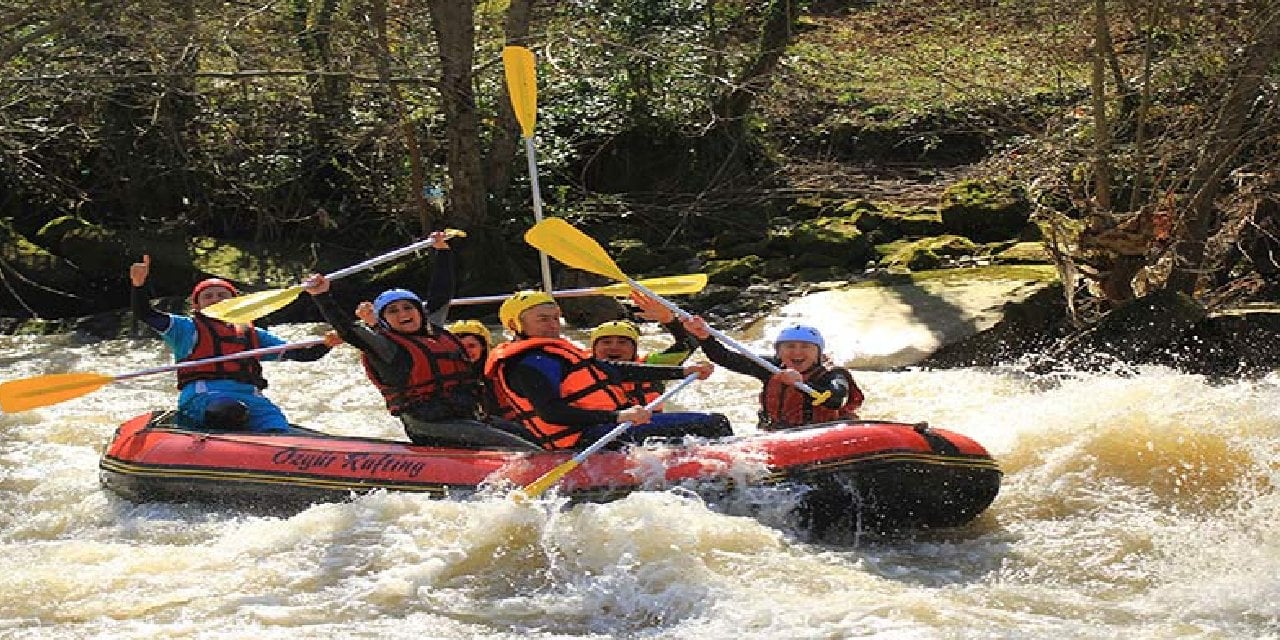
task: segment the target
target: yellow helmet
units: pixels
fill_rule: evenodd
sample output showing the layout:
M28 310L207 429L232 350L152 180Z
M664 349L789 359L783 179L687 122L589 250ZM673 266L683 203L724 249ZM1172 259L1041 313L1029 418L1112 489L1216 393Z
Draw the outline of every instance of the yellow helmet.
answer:
M520 315L525 311L533 307L543 304L555 304L554 298L546 292L535 290L519 291L502 303L499 310L499 318L503 326L519 334L523 334L523 328L520 321Z
M459 320L445 327L449 332L455 335L472 335L481 337L486 345L492 347L492 342L491 331L480 321L473 319Z
M637 343L640 335L638 328L634 323L626 320L616 320L602 323L594 328L590 334L590 344L593 346L596 341L602 337L611 336L626 337Z

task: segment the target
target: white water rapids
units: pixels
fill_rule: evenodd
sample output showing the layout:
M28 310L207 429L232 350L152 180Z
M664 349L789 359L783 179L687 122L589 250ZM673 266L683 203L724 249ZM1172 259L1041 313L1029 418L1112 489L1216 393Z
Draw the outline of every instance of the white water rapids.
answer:
M933 307L872 291L817 294L799 299L741 338L764 351L764 336L783 322L802 320L821 326L838 361L881 371L854 371L868 395L864 416L920 421L966 434L987 446L1006 472L1001 495L977 521L959 530L893 539L864 539L851 546L819 546L755 519L723 515L680 493L640 493L610 504L566 507L551 500L524 506L499 497L467 502L432 501L424 496L378 493L339 504L318 505L292 517L261 517L191 505L128 504L98 487L97 456L118 422L174 401L170 375L119 382L82 398L0 419L0 638L761 638L1280 638L1280 429L1280 377L1223 383L1156 368L1125 376L1097 373L1034 378L1004 370L884 371L885 365L993 304L977 292L955 289L952 304ZM295 422L338 433L401 437L347 346L316 363L269 363L270 394ZM168 362L161 343L147 339L78 343L73 337L0 337L0 380L71 371L123 373ZM751 430L756 382L721 371L679 396L681 408L723 410L744 433ZM289 326L278 331L293 339L318 334L319 326Z

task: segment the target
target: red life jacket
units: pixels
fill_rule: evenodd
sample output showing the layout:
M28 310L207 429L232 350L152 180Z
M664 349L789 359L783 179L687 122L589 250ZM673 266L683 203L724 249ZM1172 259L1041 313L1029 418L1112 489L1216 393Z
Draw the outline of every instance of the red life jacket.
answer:
M260 348L258 337L252 324L231 324L196 312L191 315L196 329L196 340L191 353L182 362L206 359ZM248 357L177 370L177 385L179 389L196 380L233 380L253 385L260 389L267 388L267 382L263 376L261 364L256 358Z
M809 396L792 385L783 383L776 374L766 383L760 395L761 407L760 415L761 429L774 430L803 425L857 418L856 410L861 406L864 396L847 370L840 368L827 369L819 363L803 375L805 382L824 378L828 373L846 378L850 393L841 407L833 409L820 405L815 406Z
M361 360L368 378L381 393L391 414L398 415L417 404L437 400L454 391L465 391L472 395L475 391L476 375L474 367L466 358L464 349L456 337L443 330L430 335L422 334L404 334L378 327L375 331L397 344L411 356L412 362L408 378L403 385L392 385L380 380L367 355L362 352Z
M548 449L570 449L580 440L582 427L549 423L538 416L531 402L511 389L506 377L504 364L516 357L531 351L536 351L559 358L568 364L559 388L560 396L572 407L591 410L618 411L631 405L617 384L610 383L608 373L597 362L591 353L561 338L528 338L499 345L492 350L485 366L485 377L492 384L493 392L504 410L505 418L518 422L535 434L539 444Z

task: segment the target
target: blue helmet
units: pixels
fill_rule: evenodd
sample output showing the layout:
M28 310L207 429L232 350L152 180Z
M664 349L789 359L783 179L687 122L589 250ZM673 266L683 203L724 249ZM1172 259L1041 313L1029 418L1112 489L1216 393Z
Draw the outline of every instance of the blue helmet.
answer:
M825 351L825 342L823 337L819 331L815 328L810 326L797 324L786 327L779 333L774 343L776 345L782 342L791 341L796 341L810 343L816 345L820 351Z
M423 303L420 297L413 292L402 288L395 288L384 291L376 297L373 303L375 315L382 323L382 315L385 308L393 302L401 300L411 300L421 311L423 308Z

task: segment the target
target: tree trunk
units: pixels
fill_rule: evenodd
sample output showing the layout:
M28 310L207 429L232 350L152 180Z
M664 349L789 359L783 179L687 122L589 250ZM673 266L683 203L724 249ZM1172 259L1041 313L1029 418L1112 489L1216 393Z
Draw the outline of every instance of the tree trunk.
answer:
M475 47L474 1L457 0L428 0L438 46L441 68L440 88L445 118L446 155L449 184L445 219L450 226L467 230L470 237L459 245L460 268L465 269L469 276L460 283L459 291L466 294L475 283L509 283L511 279L510 247L502 244L496 234L488 230L487 187L480 142L480 116L474 98L472 73Z
M294 0L293 16L296 39L311 69L326 71L332 71L332 45L331 34L338 0L320 0L314 5L308 0ZM313 128L313 138L321 149L331 150L335 132L342 129L349 112L349 80L341 75L327 74L310 76L312 109L321 117Z
M759 46L753 57L733 82L732 89L718 98L712 109L717 118L716 128L729 132L736 138L740 138L745 126L745 119L751 108L757 95L766 88L792 37L795 23L800 13L800 0L773 0L767 8Z
M509 98L504 97L498 100L497 123L492 132L489 152L485 159L486 187L493 207L498 208L503 206L513 178L513 168L525 164L516 159L519 150L520 128ZM506 45L527 45L533 0L511 0L505 23ZM496 215L501 213L495 210L489 213Z
M1244 51L1236 81L1223 99L1214 123L1200 146L1200 154L1193 169L1188 188L1191 198L1185 207L1175 252L1176 265L1165 286L1190 295L1194 293L1204 265L1206 245L1214 213L1213 204L1219 192L1222 179L1230 169L1230 162L1249 141L1244 139L1244 128L1251 110L1260 93L1262 83L1270 67L1280 60L1280 1L1270 0L1261 5L1256 34Z
M1112 171L1110 164L1110 149L1111 137L1108 119L1105 80L1106 49L1110 40L1105 0L1094 0L1095 15L1092 56L1092 102L1095 127L1094 140L1094 166L1095 200L1099 215L1108 215L1112 209L1111 194L1111 185Z
M376 47L375 57L378 74L383 84L392 113L399 127L408 157L410 168L410 179L408 203L410 211L416 213L420 235L424 237L433 230L432 212L424 192L425 182L422 155L414 122L410 119L404 104L403 96L398 86L390 81L391 54L387 29L387 0L371 0L368 21Z

